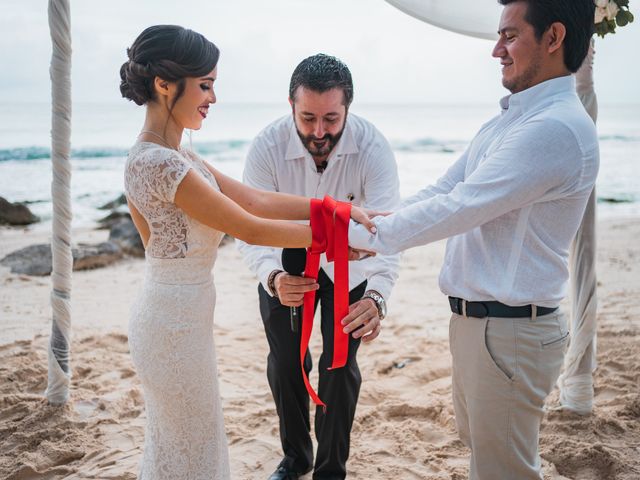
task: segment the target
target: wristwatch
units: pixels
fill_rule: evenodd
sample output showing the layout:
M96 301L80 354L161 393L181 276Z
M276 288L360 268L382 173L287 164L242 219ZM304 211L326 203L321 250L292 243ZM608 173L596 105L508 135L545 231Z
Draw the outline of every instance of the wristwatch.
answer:
M367 290L363 296L363 298L368 298L372 299L375 303L378 311L378 316L381 321L386 317L387 312L386 303L384 299L380 293L374 290Z

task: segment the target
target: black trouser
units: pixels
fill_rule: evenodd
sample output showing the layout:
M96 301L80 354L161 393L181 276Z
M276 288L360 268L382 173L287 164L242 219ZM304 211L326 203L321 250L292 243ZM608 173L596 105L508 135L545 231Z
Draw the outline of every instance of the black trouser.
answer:
M319 384L317 392L327 406L326 414L320 407L316 408L315 427L318 448L313 476L313 480L343 480L346 476L346 463L349 453L350 433L355 413L361 381L356 355L361 340L350 337L348 359L345 367L328 371L333 359L334 287L328 276L320 269L318 280L319 288L316 292L316 305L321 304L321 329L323 340L323 352L319 361ZM306 472L313 464L312 442L310 437L309 398L303 380L300 366L299 353L301 337L301 328L295 333L290 330L290 308L282 305L277 298L272 297L259 285L260 310L270 350L268 361L267 374L280 422L280 436L285 459L289 467L299 472ZM366 287L366 281L353 289L348 296L350 304L362 298ZM307 351L304 368L308 374L312 366L311 357Z

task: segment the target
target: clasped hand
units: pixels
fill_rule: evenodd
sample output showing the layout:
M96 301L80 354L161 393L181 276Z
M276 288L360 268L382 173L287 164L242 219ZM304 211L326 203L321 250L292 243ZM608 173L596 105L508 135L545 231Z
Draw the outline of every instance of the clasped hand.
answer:
M381 326L376 304L371 298L364 298L349 306L349 313L342 321L345 333L352 334L353 338L358 338L362 337L362 341L366 343L374 339L379 335ZM290 307L298 307L303 304L304 294L309 291L317 290L320 286L313 278L291 275L285 272L281 272L276 275L274 282L275 289L281 304Z
M374 218L378 216L386 216L390 214L390 212L380 212L362 208L356 206L352 206L351 213L351 219L358 223L359 223L366 227L369 232L376 233L376 227L372 220ZM357 249L349 247L349 261L355 261L364 259L376 255L376 253L372 251Z
M342 321L345 333L350 334L355 338L361 338L364 343L372 341L379 335L381 327L376 304L371 298L364 298L350 305L349 313ZM285 272L280 272L274 279L275 290L282 305L292 307L297 307L303 304L304 294L309 291L317 290L320 286L314 279L300 276L291 275ZM363 225L370 231L375 234L375 225L372 221L376 216L388 214L352 206L351 213L351 219ZM359 260L376 255L374 252L349 248L349 260Z

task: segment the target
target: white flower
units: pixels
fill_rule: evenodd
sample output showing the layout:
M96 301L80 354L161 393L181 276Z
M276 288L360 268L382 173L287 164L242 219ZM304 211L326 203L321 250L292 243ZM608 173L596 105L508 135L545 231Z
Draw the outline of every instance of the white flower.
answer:
M607 15L607 11L606 8L601 7L597 7L595 11L595 16L594 23L597 24L601 22L605 19Z
M619 7L618 6L614 1L610 1L607 6L606 9L606 16L608 20L612 20L615 19L616 15L619 11Z
M606 8L607 6L610 2L609 0L595 0L594 2L597 7L600 8Z

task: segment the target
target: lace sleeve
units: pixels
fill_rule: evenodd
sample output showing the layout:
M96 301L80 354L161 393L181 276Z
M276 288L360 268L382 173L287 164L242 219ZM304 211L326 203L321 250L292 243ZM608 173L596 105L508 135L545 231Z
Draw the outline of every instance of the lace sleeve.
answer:
M178 186L191 168L190 163L178 152L162 147L147 149L137 154L133 151L128 158L125 176L125 186L127 194L136 205L143 208L158 203L173 203Z

